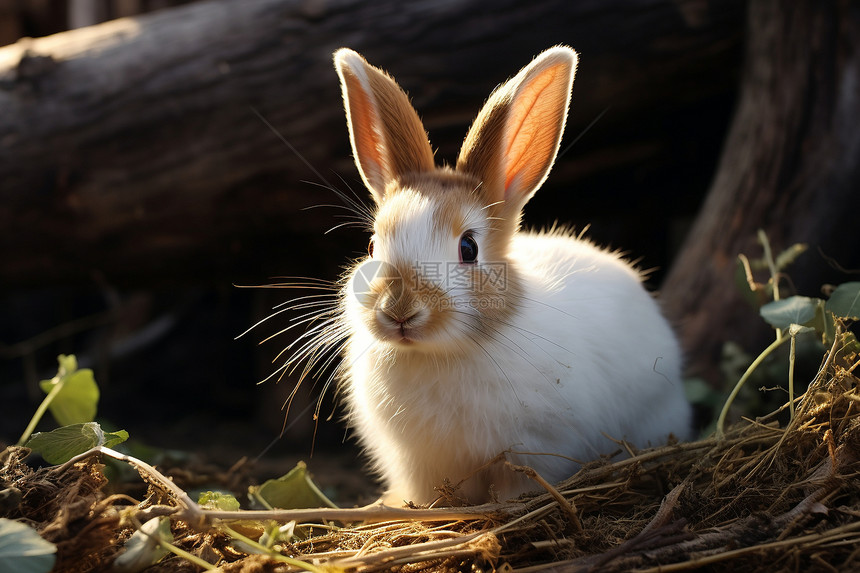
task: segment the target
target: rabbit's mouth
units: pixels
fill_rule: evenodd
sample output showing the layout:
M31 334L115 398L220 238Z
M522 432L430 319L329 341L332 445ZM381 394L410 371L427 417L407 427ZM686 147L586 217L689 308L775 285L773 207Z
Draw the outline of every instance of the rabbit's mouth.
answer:
M437 313L425 308L420 314L403 322L394 321L387 317L372 319L371 331L377 340L385 344L394 351L427 354L441 354L449 356L465 351L470 346L468 341L452 326L450 316L443 314Z
M399 328L401 338L398 341L398 343L403 343L410 344L414 341L410 337L413 333L411 331L415 329L410 328L405 324L401 324Z
M411 346L421 339L422 327L426 321L426 317L421 312L407 318L393 317L389 314L379 309L375 314L375 328L377 337L385 341L400 345L404 345Z

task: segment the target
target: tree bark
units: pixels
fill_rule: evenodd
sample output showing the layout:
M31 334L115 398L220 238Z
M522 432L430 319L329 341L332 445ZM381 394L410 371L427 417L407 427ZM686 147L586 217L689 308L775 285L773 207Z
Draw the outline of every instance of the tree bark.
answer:
M764 228L776 252L797 242L807 242L811 248L788 272L800 293L815 296L823 282L851 280L827 266L823 253L846 266L857 263L856 221L860 208L860 3L810 0L788 4L775 0L751 0L748 9L745 62L740 100L712 186L688 239L661 291L668 312L680 327L692 370L715 380L719 378L717 363L724 342L730 338L752 347L760 345L769 328L755 318L755 311L744 302L734 280L737 257L740 252L756 258L762 253L755 234Z
M316 249L296 248L332 225L331 211L300 209L310 205L333 202L334 196L301 181L326 179L343 186L333 173L342 174L351 187L359 187L351 161L337 82L330 61L332 50L347 44L393 73L414 98L441 157L452 161L469 122L493 87L553 43L572 44L582 55L567 142L572 140L609 105L612 111L600 123L601 141L581 144L558 165L552 182L559 187L598 173L630 171L647 161L672 163L671 129L660 135L630 134L636 118L668 117L718 94L731 98L735 75L731 64L740 38L741 1L626 0L573 2L499 0L490 8L479 0L431 2L252 0L242 2L204 2L34 40L27 39L0 50L0 237L3 248L0 288L87 281L99 276L111 284L147 284L160 280L234 280L313 268L318 258L343 259L343 247L321 242ZM315 174L254 114L256 109L321 175Z

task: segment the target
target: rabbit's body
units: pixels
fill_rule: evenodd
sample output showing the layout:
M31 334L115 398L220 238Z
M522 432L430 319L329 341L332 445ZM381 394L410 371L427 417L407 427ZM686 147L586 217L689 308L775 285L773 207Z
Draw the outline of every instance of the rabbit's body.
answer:
M558 481L572 474L578 463L619 449L610 438L627 440L637 446L659 445L671 434L687 437L690 412L680 384L680 353L675 337L651 296L643 288L639 273L619 257L567 232L529 233L518 230L522 207L542 183L553 163L564 123L577 56L571 49L555 48L544 53L492 95L470 131L455 168L438 168L418 117L395 82L350 50L339 50L334 59L342 81L352 144L360 171L375 200L371 256L357 263L342 293L342 313L337 326L347 337L341 370L350 423L388 487L386 501L430 503L446 480L459 487L454 494L471 502L514 496L533 486L523 475L491 461L503 452L511 462L530 466L547 480Z
M604 435L628 439L636 447L663 444L668 434L666 417L674 418L671 430L682 439L688 434L688 407L678 389L680 357L668 325L641 285L638 273L616 255L562 232L550 233L518 233L512 245L510 263L523 280L523 293L512 325L498 324L494 333L462 349L463 353L426 353L380 345L369 331L358 328L351 336L345 358L350 365L346 393L350 420L377 469L396 488L387 493L386 502L429 502L446 479L456 484L499 454L510 450L509 461L530 466L552 483L572 475L579 465L569 458L586 461L619 449ZM488 483L504 498L533 488L533 482L497 463L466 480L456 494L474 502L488 499ZM590 324L596 328L582 331L576 324ZM546 453L528 456L516 452Z

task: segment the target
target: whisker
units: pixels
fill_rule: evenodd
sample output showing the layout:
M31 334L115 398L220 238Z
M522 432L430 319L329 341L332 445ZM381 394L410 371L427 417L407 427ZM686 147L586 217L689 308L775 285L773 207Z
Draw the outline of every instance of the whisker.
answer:
M253 285L257 288L302 288L312 290L331 289L337 287L337 282L324 279L314 279L310 277L301 277L279 276L272 279L281 279L285 281L293 281L289 282L272 283L264 285Z
M339 298L339 293L325 293L323 294L309 295L302 297L298 297L278 304L273 307L273 310L295 310L307 305L325 305L332 306L336 305Z
M505 200L500 200L489 204L482 207L481 210L487 210L494 206L499 205L505 203Z
M304 379L315 372L319 374L331 367L336 360L351 330L342 321L341 310L338 304L342 283L303 277L279 277L283 282L257 286L256 288L280 288L324 291L323 294L309 295L290 300L276 306L273 313L260 321L239 336L243 336L266 321L287 311L296 311L305 313L290 319L290 325L277 333L264 339L265 342L300 325L308 327L306 331L278 353L273 362L281 360L285 353L291 353L281 366L274 370L263 382L276 378L279 382L285 375L292 375L298 366L303 363L302 371L285 404L288 416L291 403ZM372 232L375 215L374 208L366 203L339 174L337 175L348 191L344 191L334 186L252 105L253 112L317 177L322 183L310 181L305 183L331 191L343 205L319 205L310 208L325 206L346 211L353 216L340 216L347 219L327 230L326 234L345 227L361 227ZM328 378L318 401L314 416L318 420L323 397L339 372L336 368ZM281 437L287 428L285 419ZM314 430L314 443L317 427L315 423Z
M330 203L321 203L303 207L299 210L304 211L321 208L329 208L336 209L345 210L353 214L357 218L361 216L359 213L357 213L351 205L338 204ZM330 188L324 187L329 190L334 190Z
M578 435L583 444L591 450L595 455L599 453L591 438L588 437L588 433L583 431L577 424L575 420L569 420L571 427ZM472 325L458 319L458 321L473 329L473 330L491 338L493 342L515 352L516 351L492 336L492 334L501 334L497 329L493 328L492 333L488 333L482 329L477 328ZM490 358L493 363L503 374L516 395L516 388L512 383L510 379L497 362L483 346L478 341L473 339L472 342L476 343ZM525 354L516 353L523 358L546 380L551 383L542 372L529 360ZM564 398L554 383L548 386L553 389L560 398Z
M348 221L346 222L340 223L326 230L323 234L326 235L338 229L343 228L354 227L358 226L359 227L363 227L363 222L359 221Z
M309 403L303 411L288 425L286 422L287 418L285 416L283 425L280 434L272 440L254 459L253 463L258 463L263 456L280 440L282 439L285 434L292 426L298 422L305 413L307 413L313 405L313 403Z
M327 379L322 389L318 400L317 401L317 406L315 410L315 415L318 419L320 413L323 400L326 393L330 387L337 377L338 371L334 370ZM334 413L334 408L330 415L325 419L329 422L332 418Z
M234 338L236 340L246 335L253 330L265 322L274 317L290 309L286 308L277 311L267 316L260 320L256 323Z
M562 150L557 156L555 161L558 162L560 158L564 156L598 121L611 109L611 106L607 106L575 137L573 141Z
M503 368L498 363L493 355L483 346L479 340L475 339L471 339L470 342L476 345L490 360L495 366L508 383L516 397L516 389L514 385ZM473 330L474 331L487 336L487 334L469 322L454 318L454 320Z
M333 291L337 289L337 284L335 283L324 284L294 283L269 283L271 284L249 285L234 285L235 288L252 289L250 288L259 289L294 289L317 290L326 290Z
M289 331L296 327L311 323L315 320L319 319L326 313L315 313L301 320L297 320L289 326L265 338L258 343L263 344L276 337ZM296 341L300 340L306 335L302 335L289 345L276 356L273 362L277 360L285 351L290 349L290 347L294 345ZM310 330L306 332L314 332Z
M317 169L291 144L254 106L249 106L253 112L296 156L322 181L331 188L333 187Z
M321 344L316 344L310 349L306 348L290 358L287 363L291 364L289 374L293 374L300 364L305 363L300 376L303 379L310 374L319 363L322 358L328 354L332 359L338 355L332 351L339 349L346 338L346 333L342 332L333 332L327 334ZM318 372L322 372L326 366L319 368ZM329 363L328 359L325 364Z
M298 362L315 343L324 342L327 332L326 328L335 322L338 318L334 317L326 320L314 326L303 333L278 353L273 362L279 359L288 351L304 340L305 341L299 349L288 360L289 363Z
M339 177L353 195L348 195L330 184L326 185L311 181L305 181L305 183L326 189L334 193L343 203L342 207L347 209L352 212L363 221L372 227L372 223L374 219L374 214L371 208L363 202L355 192L351 188L342 177Z
M541 305L554 311L567 316L575 320L579 320L579 317L576 316L564 311L562 309L545 302L535 299L530 298L522 295L518 295L513 297L513 298L526 301L533 304Z
M266 382L267 382L273 378L287 366L286 364L285 364L275 370L265 378L256 383L258 384L256 385L260 385Z
M290 357L289 362L294 364L293 371L301 362L301 355L306 355L312 358L306 361L303 377L308 372L325 353L329 352L336 342L338 342L345 337L345 329L336 324L328 325L317 333L300 348L294 355Z
M514 346L519 350L518 355L526 360L538 371L537 367L528 359L526 351L509 337L505 335L497 328L492 328L492 332L497 335L502 337ZM461 323L473 327L475 331L479 332L487 336L490 333L485 332L483 328L478 328L477 326L470 324L466 321L460 321ZM471 317L471 316L468 312L455 310L454 312L462 314L466 316ZM514 349L509 346L502 344L504 346L509 350L514 351ZM502 343L497 340L493 340L496 342Z
M498 318L484 316L484 320L490 320L511 328L517 331L528 335L534 338L539 339L553 345L559 349L569 353L573 354L572 350L548 338L537 333ZM545 352L547 350L541 349Z

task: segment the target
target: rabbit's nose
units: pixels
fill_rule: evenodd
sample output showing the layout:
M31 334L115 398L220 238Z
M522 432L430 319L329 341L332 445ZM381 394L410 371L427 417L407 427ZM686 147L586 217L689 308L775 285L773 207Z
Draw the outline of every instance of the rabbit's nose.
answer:
M380 297L378 309L385 318L395 324L401 326L408 322L418 314L420 310L414 303L414 298L401 291L396 292L390 291Z

